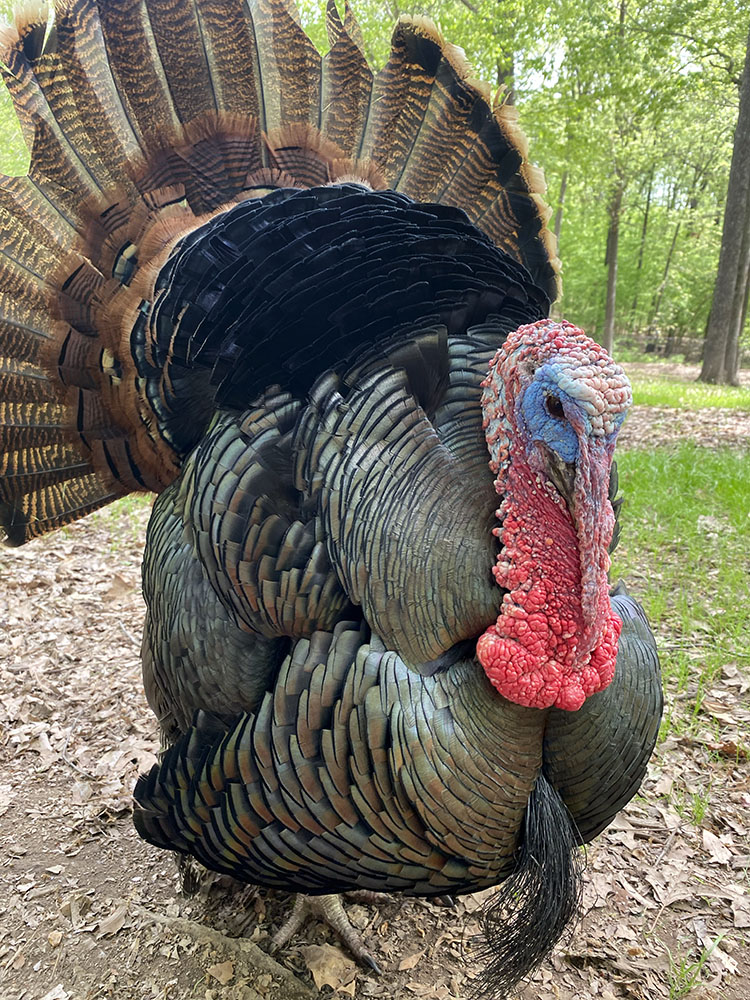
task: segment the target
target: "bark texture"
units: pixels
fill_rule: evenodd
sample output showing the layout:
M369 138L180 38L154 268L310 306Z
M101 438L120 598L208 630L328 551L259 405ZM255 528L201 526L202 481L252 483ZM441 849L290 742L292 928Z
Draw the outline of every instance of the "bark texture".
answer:
M739 114L736 128L723 228L719 265L706 335L703 363L699 379L704 382L736 384L739 358L738 344L742 326L750 259L750 60L747 56L740 84ZM747 46L750 52L750 35Z

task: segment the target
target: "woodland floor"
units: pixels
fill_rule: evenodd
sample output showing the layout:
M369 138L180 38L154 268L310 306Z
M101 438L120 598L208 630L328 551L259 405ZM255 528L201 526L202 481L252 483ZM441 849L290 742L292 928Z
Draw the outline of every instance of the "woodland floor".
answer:
M156 728L140 687L139 650L142 607L138 571L149 507L144 501L126 500L46 539L0 555L0 1000L183 1000L293 1000L317 996L313 974L327 995L468 1000L477 963L479 897L463 897L452 910L389 896L380 907L349 905L349 912L385 972L379 978L356 967L322 925L310 922L275 962L262 951L285 914L286 900L277 894L212 885L190 900L178 896L172 858L139 841L130 821L130 796L137 775L152 763L157 746ZM588 850L583 919L518 996L524 1000L678 1000L747 1000L750 996L750 770L747 758L750 663L733 661L730 651L722 677L703 704L704 719L687 739L669 735L659 746L641 793ZM721 443L749 446L750 412L705 410L680 416L651 409L630 418L624 447L640 447L691 437L709 448ZM711 768L712 803L699 822L674 808L673 785L688 789L704 775ZM719 939L700 971L695 965Z

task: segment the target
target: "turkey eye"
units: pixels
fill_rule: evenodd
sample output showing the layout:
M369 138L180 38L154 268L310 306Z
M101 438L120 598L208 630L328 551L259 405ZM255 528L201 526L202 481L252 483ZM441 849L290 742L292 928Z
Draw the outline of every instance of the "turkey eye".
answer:
M556 419L565 419L565 415L562 403L560 399L553 395L548 395L545 399L546 409L550 416Z

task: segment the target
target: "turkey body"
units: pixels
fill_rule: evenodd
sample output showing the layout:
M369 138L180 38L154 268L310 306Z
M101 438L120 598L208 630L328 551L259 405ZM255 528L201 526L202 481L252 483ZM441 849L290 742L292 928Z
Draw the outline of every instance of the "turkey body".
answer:
M618 536L614 442L630 398L624 374L581 330L545 320L558 283L538 174L529 164L513 114L471 77L462 55L422 18L399 21L389 62L377 76L368 68L354 16L327 8L331 50L322 60L283 0L188 2L60 0L53 27L29 8L3 36L3 73L33 155L29 176L0 182L0 380L0 519L9 542L18 545L135 489L157 492L144 555L144 684L163 737L163 758L135 789L134 824L143 838L247 882L315 895L359 888L426 896L505 887L486 916L492 988L499 996L545 955L576 908L576 849L603 829L640 786L659 726L661 695L655 646L641 609L622 587L607 589L608 551Z
M220 417L172 486L155 501L144 564L144 590L149 611L144 642L145 688L174 751L136 789L136 826L147 840L197 856L207 867L264 885L314 893L363 888L423 895L459 893L497 884L513 871L530 794L541 774L552 775L576 825L576 838L585 843L627 802L642 779L643 745L655 737L660 696L652 639L637 604L624 591L612 598L623 624L615 683L571 713L527 708L498 695L474 658L475 637L493 620L499 601L489 573L498 545L491 531L497 499L488 467L479 405L480 386L492 353L479 339L426 335L358 368L347 378L323 378L305 408L273 393L242 418ZM408 378L433 366L441 391L432 386L432 411L422 409ZM244 629L223 608L228 601L227 580L246 580L232 591ZM211 573L221 576L227 599L217 603ZM233 525L244 538L253 524L252 547L232 537ZM311 630L311 622L326 616L330 627Z

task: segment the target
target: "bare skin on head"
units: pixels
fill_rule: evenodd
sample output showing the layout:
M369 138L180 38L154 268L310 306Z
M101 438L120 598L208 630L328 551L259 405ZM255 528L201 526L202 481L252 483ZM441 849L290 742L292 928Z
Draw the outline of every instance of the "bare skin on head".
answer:
M508 699L530 707L578 710L588 696L607 687L613 676L621 624L609 602L607 576L614 517L607 490L616 437L631 401L630 386L622 369L596 344L574 325L546 320L520 328L510 336L492 361L483 396L484 425L498 492L504 499L497 513L502 525L495 530L503 545L493 572L497 583L506 590L498 620L478 639L477 654L492 684Z

